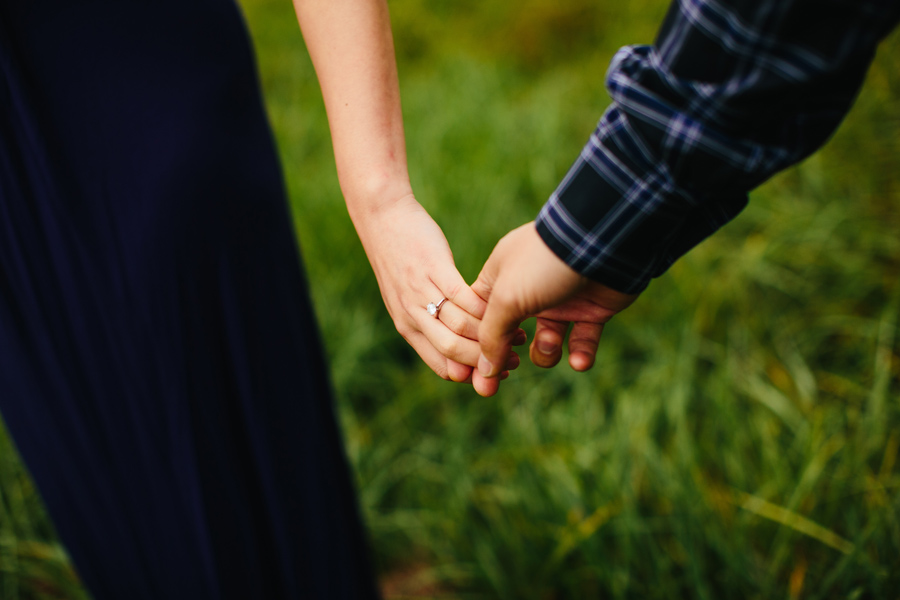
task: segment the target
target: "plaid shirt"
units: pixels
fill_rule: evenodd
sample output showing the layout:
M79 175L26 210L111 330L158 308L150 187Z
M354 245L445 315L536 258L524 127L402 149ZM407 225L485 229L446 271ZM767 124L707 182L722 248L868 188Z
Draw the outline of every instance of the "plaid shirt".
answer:
M624 293L638 293L686 252L738 214L746 204L749 191L780 170L810 155L832 134L854 101L879 42L900 19L900 0L674 0L654 46L631 46L618 51L607 74L607 86L613 100L573 167L540 212L536 222L539 233L552 250L578 272Z

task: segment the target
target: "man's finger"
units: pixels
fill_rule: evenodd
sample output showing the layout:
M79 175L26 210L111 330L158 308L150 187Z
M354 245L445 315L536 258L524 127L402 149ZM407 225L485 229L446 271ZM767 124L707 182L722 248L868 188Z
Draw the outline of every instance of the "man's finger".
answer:
M569 323L542 318L538 318L536 324L535 335L529 350L529 355L533 363L537 366L547 368L555 366L561 360L563 342Z
M533 223L528 223L510 232L500 240L486 263L473 288L479 295L489 300L479 331L479 341L482 352L479 362L479 372L489 377L498 374L500 360L508 354L511 343L516 336L519 324L526 318L546 308L557 305L571 297L583 283L583 279L554 254L540 237Z
M598 346L603 328L603 323L585 322L575 322L569 337L569 364L576 371L585 371L591 368L594 364Z
M495 395L499 389L500 382L510 377L509 371L502 371L497 377L489 378L483 378L476 370L473 374L471 382L475 391L484 397L489 397Z
M488 265L486 264L471 287L472 292L474 293L485 302L489 300L494 281L493 281L495 274L492 272L487 271Z

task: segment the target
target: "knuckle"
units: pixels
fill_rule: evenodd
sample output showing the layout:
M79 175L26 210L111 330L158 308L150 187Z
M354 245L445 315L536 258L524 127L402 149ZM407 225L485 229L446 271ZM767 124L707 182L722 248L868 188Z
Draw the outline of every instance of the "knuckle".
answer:
M450 286L443 290L444 293L447 298L452 301L460 296L462 292L462 288L461 284L457 283Z
M454 335L454 337L450 339L441 340L438 344L438 350L445 356L451 357L456 355L459 349L459 345Z
M516 297L515 292L506 287L498 289L495 289L490 302L500 307L508 309L515 307L519 304L518 298Z
M441 378L446 381L448 381L451 379L446 365L447 364L443 363L433 367L434 372Z
M462 334L466 329L466 319L459 316L454 316L450 317L447 317L444 323L447 328L454 332L458 334Z
M406 323L400 322L401 323L395 322L394 325L396 330L405 340L409 341L410 337L415 333L415 329Z

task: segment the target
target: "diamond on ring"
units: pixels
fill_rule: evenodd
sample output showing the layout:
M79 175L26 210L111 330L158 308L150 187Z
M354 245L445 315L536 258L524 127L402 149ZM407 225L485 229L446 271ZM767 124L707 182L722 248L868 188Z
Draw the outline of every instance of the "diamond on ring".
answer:
M446 298L442 298L437 304L431 302L426 306L426 310L431 317L438 318L439 316L439 312L443 303L446 301Z

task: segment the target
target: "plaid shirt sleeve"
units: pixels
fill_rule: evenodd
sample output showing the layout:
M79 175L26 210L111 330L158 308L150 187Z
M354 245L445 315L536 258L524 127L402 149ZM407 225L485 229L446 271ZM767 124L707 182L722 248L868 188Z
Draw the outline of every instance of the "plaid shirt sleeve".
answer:
M629 46L618 51L607 74L607 87L613 100L578 159L540 212L536 222L541 237L559 257L581 274L625 293L639 293L678 258L738 214L746 204L748 192L780 170L810 155L832 134L854 101L879 42L900 20L900 0L674 0L654 46Z

